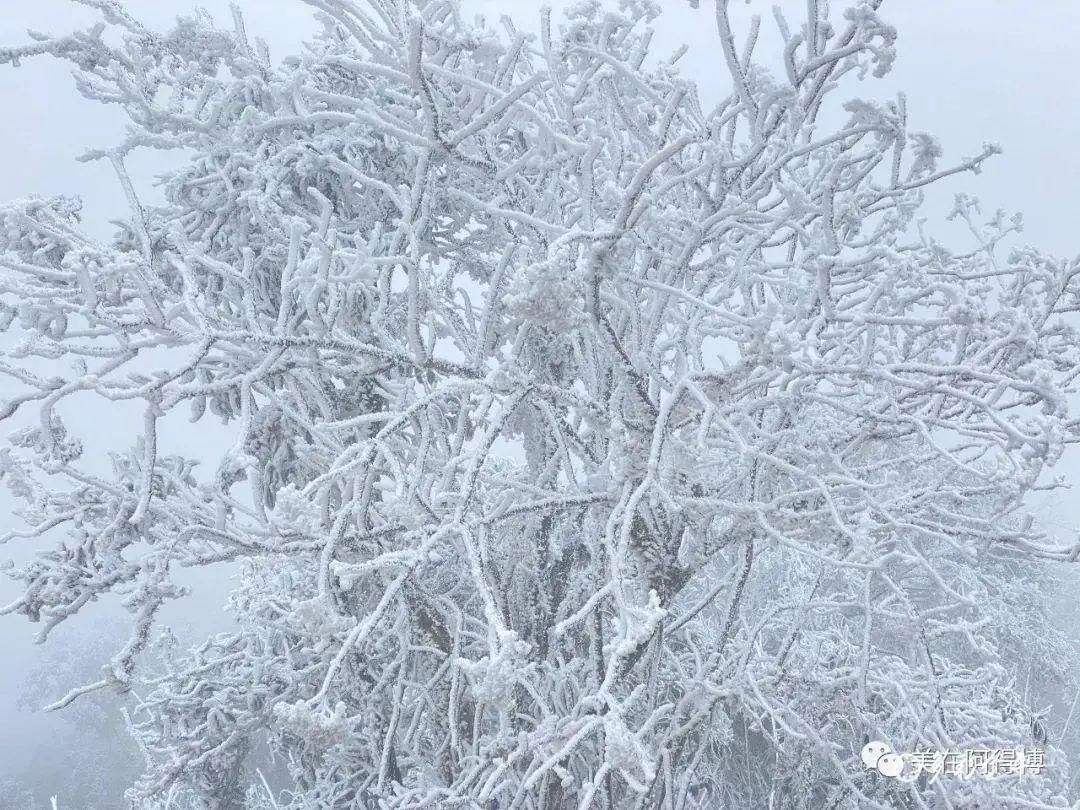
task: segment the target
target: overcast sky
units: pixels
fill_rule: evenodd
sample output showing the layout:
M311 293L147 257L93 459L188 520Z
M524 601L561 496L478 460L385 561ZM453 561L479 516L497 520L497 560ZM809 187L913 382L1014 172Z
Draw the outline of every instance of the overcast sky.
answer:
M978 153L984 140L1000 142L1005 153L990 162L981 176L966 175L949 183L933 200L927 214L941 216L949 209L952 194L961 190L979 195L988 214L998 207L1024 213L1026 228L1021 240L1069 258L1080 253L1080 82L1076 78L1076 47L1080 39L1080 1L1058 0L885 0L881 14L899 29L898 60L887 79L847 85L841 94L886 98L901 90L907 93L910 126L937 134L951 160ZM0 201L27 195L80 194L86 201L86 225L101 235L109 219L124 214L119 190L106 165L77 163L74 158L86 149L114 143L123 127L120 111L93 105L78 96L65 64L36 58L18 68L0 67ZM711 0L694 11L686 0L661 0L666 11L657 22L656 50L669 53L685 42L691 48L681 65L698 82L705 100L717 100L727 89L717 83L719 56ZM23 44L28 28L59 34L92 23L94 12L67 0L3 0L0 16L0 45ZM243 0L249 34L265 38L278 58L293 50L300 39L315 30L310 9L300 0ZM19 617L0 617L0 641L7 653L0 661L0 722L11 706L10 689L31 653L28 641L34 628ZM469 14L484 13L492 20L509 13L521 29L534 29L540 4L526 0L462 0ZM152 26L160 28L193 6L186 0L127 0L128 9ZM99 442L131 443L128 415L114 411L81 415L81 422L94 425ZM1080 525L1080 511L1059 499L1045 516L1047 525L1058 528ZM764 30L772 30L771 1L734 4L740 20L760 12ZM133 162L132 169L146 180L162 168L160 154L151 153ZM230 24L227 0L203 0L201 4L225 25ZM801 0L779 2L795 26L805 6ZM7 528L11 502L0 492L0 527ZM1063 472L1076 481L1080 469L1073 456ZM10 753L10 735L0 734L0 749L0 758ZM0 582L0 602L10 597L11 587ZM765 57L772 39L764 38L760 47ZM934 229L945 236L952 232L943 223Z

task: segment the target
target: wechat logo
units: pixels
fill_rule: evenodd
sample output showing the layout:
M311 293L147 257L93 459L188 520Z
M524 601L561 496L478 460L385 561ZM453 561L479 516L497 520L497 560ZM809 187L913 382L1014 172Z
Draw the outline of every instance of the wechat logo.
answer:
M880 741L871 741L864 746L861 753L861 758L866 768L876 770L885 777L898 778L904 769L904 759L900 754L894 753L887 743Z

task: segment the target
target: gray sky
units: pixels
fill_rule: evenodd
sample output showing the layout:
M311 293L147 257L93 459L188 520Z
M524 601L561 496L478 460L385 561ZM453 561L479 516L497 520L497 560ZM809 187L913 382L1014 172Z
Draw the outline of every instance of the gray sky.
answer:
M1075 78L1075 46L1080 40L1080 3L1068 0L885 0L881 15L899 29L898 60L888 78L847 85L842 96L892 97L899 89L907 92L910 125L939 136L950 160L977 153L985 140L1001 142L1005 153L990 162L981 176L966 175L948 182L932 199L927 214L940 217L951 207L951 194L963 190L980 196L987 214L998 208L1024 213L1026 228L1021 240L1065 257L1080 254L1080 147L1080 83ZM113 143L122 131L123 119L118 110L89 104L77 94L65 64L34 58L18 69L0 67L0 155L0 201L27 195L80 194L85 199L87 227L102 234L110 218L124 215L120 192L106 165L76 163L80 151ZM694 11L685 0L661 0L666 12L656 23L655 50L668 53L686 41L691 50L682 63L685 72L699 82L705 100L715 100L727 90L717 80L720 60L710 0ZM60 34L95 20L91 10L66 0L4 0L0 23L0 45L24 44L27 27ZM279 58L315 28L310 9L299 0L240 0L250 35L265 38ZM0 641L7 654L0 662L0 721L11 711L11 688L36 652L28 643L35 628L16 617L0 617ZM523 0L463 0L468 13L484 13L493 21L508 12L522 29L535 29L540 3ZM118 410L80 415L103 446L130 444L129 415ZM186 0L130 0L125 4L137 16L159 29L194 5ZM1045 522L1051 527L1080 526L1080 507L1068 507L1059 499L1046 507ZM734 8L739 20L760 12L765 32L772 32L771 0L755 1ZM163 168L159 153L132 160L132 171L146 181ZM0 759L26 755L25 737L15 751L12 735L0 734ZM228 0L201 0L222 24L229 24ZM798 0L779 2L795 26L805 5ZM6 526L12 502L0 491L0 526ZM1080 471L1074 455L1062 471L1073 481ZM216 437L202 430L191 438L209 448ZM960 235L942 222L933 229L943 236ZM0 602L14 593L7 582L0 582ZM767 49L771 40L764 38L758 48Z

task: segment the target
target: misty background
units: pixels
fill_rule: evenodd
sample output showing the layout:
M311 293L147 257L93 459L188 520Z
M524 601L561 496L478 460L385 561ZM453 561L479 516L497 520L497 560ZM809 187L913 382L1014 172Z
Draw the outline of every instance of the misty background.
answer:
M956 192L978 195L987 217L997 209L1024 214L1025 231L1003 248L1029 243L1062 258L1080 255L1080 83L1075 80L1075 50L1080 38L1080 3L1062 0L885 0L880 14L899 31L897 62L888 77L847 84L842 95L884 99L906 92L910 128L932 132L944 145L946 165L978 153L984 140L1000 142L1005 153L991 160L982 174L952 177L931 190L925 211L929 231L951 247L963 248L971 242L963 227L944 221ZM0 797L5 785L30 789L39 807L49 806L43 785L61 794L61 807L87 807L64 780L99 777L103 786L138 772L137 751L115 743L122 722L105 696L73 714L46 715L37 710L74 686L93 679L128 630L123 612L103 603L58 628L48 645L34 645L37 628L20 616L0 616ZM91 235L106 240L114 230L109 220L126 217L127 205L109 165L75 161L82 152L120 141L125 123L122 111L86 101L76 92L67 63L40 57L17 68L0 67L0 203L23 196L79 195L84 201L84 226ZM690 48L680 62L684 74L696 81L706 108L729 91L716 79L721 61L711 1L694 10L688 0L661 0L665 12L654 22L653 59L666 58L685 42ZM86 442L86 464L104 473L109 470L108 450L130 447L142 420L120 404L106 407L98 401L93 408L60 408L71 431ZM4 0L0 17L0 46L27 43L27 28L57 34L91 26L100 16L71 0ZM300 0L240 0L250 36L264 38L278 60L319 29L312 9ZM164 614L183 641L193 640L227 627L228 571L200 573L191 598ZM124 5L148 26L162 31L200 5L224 28L233 27L228 0L125 0ZM163 430L161 451L216 459L231 432L203 421L196 427L177 421ZM1031 503L1045 530L1071 542L1080 524L1080 505L1074 490L1034 496ZM493 26L507 13L519 30L536 30L541 3L533 0L461 0L467 18L482 13ZM153 177L182 162L182 155L141 150L127 162L145 203L161 201ZM779 53L770 1L734 4L740 45L751 13L762 15L762 33L755 56L767 64ZM1080 573L1069 570L1059 600L1060 626L1080 629ZM21 526L7 490L0 488L0 533ZM1080 481L1080 448L1072 447L1055 471L1071 482ZM0 551L0 559L26 560L38 549L16 539ZM806 14L802 0L778 2L794 27ZM34 419L32 409L0 426L3 437ZM17 584L0 579L0 605L17 597ZM1080 769L1080 752L1069 752L1072 769ZM553 2L555 22L568 0ZM120 795L101 807L123 806Z

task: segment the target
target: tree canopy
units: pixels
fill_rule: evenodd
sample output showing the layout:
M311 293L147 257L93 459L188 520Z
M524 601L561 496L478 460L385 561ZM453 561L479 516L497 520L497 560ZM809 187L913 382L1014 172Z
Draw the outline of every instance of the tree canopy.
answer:
M539 36L467 22L454 0L311 0L324 31L299 54L276 63L237 13L231 30L196 14L165 34L148 30L111 0L81 0L102 12L95 28L0 50L0 64L45 54L71 62L84 97L123 108L130 123L124 142L85 155L112 163L131 208L111 242L84 234L75 198L19 200L0 207L0 323L9 332L2 415L37 408L40 425L14 434L0 466L28 525L4 536L49 547L14 574L25 592L5 609L52 628L108 594L121 595L133 632L98 680L57 699L56 709L100 688L134 695L130 727L147 763L129 797L134 806L241 808L836 808L1064 806L1065 761L1015 677L1017 662L1037 660L1036 684L1064 675L1068 662L1053 632L1020 632L1015 615L1047 628L1046 571L1080 555L1080 545L1047 536L1024 510L1024 498L1080 434L1067 397L1076 377L1080 263L998 245L1021 224L960 194L953 215L971 226L972 248L949 251L918 220L926 188L951 174L980 170L997 146L950 166L933 136L909 130L905 101L850 100L851 79L890 70L897 36L874 0L833 14L814 1L797 23L774 13L783 44L783 74L755 62L758 20L738 46L725 0L699 14L717 27L716 61L732 91L710 110L671 60L648 53L656 2L578 3L558 22L542 11ZM993 780L889 779L861 765L861 746L879 738L901 751L1045 745L1046 772ZM186 596L177 571L222 564L240 574L228 607L236 626L189 650L158 643L160 607ZM140 403L145 420L132 447L115 447L111 478L87 473L61 415L72 404ZM159 453L160 432L187 430L176 415L231 424L236 440L212 460ZM185 164L164 179L165 203L144 204L124 167L133 149L184 150ZM267 744L277 770L253 772L252 751Z

